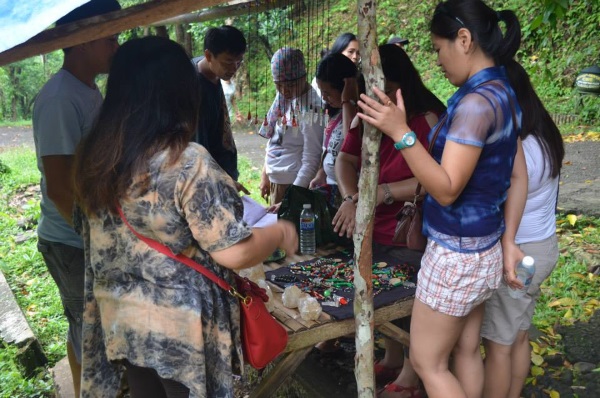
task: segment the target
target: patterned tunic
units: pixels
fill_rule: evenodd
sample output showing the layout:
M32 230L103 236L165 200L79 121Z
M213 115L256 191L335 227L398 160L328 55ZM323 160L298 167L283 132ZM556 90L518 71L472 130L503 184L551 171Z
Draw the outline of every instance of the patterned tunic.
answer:
M198 272L150 248L136 237L122 222L119 216L100 211L96 217L82 220L86 255L85 311L84 315L82 397L114 397L119 385L121 367L118 362L124 358L136 366L154 368L161 377L181 382L190 389L190 397L233 397L233 374L241 372L241 349L239 323L239 308L237 300ZM152 157L148 174L136 177L126 199L120 201L126 217L138 233L165 244L174 252L189 256L233 284L232 271L216 264L207 253L227 248L250 236L252 230L242 221L243 207L232 181L200 145L192 143L173 164L169 164L166 151Z

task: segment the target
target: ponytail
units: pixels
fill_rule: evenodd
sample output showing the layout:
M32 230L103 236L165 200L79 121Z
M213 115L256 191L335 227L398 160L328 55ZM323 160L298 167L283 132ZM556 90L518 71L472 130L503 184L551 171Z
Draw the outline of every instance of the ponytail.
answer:
M521 29L519 21L515 13L511 10L503 10L498 12L497 11L498 20L505 23L506 28L504 36L495 54L493 54L496 63L500 65L506 65L511 60L512 60L519 48L521 43Z
M457 36L459 29L464 28L469 30L473 39L486 55L494 59L496 65L503 65L513 58L520 46L521 38L520 24L516 15L513 11L507 10L496 12L488 6L481 0L448 0L437 5L429 27L432 34L453 41ZM506 34L503 35L499 25L500 20L506 24Z

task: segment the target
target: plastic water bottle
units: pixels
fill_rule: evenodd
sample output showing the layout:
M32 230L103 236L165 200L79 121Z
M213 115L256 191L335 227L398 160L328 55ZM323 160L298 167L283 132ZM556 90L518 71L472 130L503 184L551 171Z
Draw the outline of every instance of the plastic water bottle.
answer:
M315 216L313 212L310 204L304 204L303 209L300 215L300 254L313 254L316 252L315 231Z
M516 270L517 274L517 278L523 283L524 287L521 289L513 289L509 287L509 295L513 298L520 298L524 296L527 292L532 280L533 276L535 272L535 266L534 259L530 256L525 256L522 260L518 265Z

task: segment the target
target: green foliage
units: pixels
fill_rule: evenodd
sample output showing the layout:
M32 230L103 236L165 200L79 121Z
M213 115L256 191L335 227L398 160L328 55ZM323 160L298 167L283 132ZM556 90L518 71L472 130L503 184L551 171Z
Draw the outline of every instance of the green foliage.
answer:
M518 57L530 75L538 93L551 113L579 115L581 123L598 124L600 104L600 97L580 97L572 86L580 70L599 62L600 42L597 36L600 23L600 3L596 0L539 0L528 2L520 0L488 0L495 9L511 9L516 11L522 25L523 41ZM240 16L189 25L196 56L201 53L204 34L209 27L230 23L244 32L249 44L245 63L236 76L241 95L240 107L245 115L249 111L262 120L275 95L269 69L270 57L275 50L284 45L297 46L305 52L310 80L314 74L321 49L329 46L338 34L348 31L356 32L356 0L328 0L306 2L288 3L286 7L257 14ZM431 48L428 26L432 11L439 0L412 2L406 0L377 0L378 35L380 43L395 35L406 37L410 40L407 50L429 88L444 101L455 91L435 66L435 58ZM29 119L35 95L49 77L59 69L62 61L62 51L57 51L42 57L36 57L0 68L0 121ZM137 28L121 33L121 42L143 36L145 28ZM142 0L121 0L123 7L139 4ZM174 28L170 26L166 29L171 38L175 38ZM105 80L101 78L98 85L103 89Z

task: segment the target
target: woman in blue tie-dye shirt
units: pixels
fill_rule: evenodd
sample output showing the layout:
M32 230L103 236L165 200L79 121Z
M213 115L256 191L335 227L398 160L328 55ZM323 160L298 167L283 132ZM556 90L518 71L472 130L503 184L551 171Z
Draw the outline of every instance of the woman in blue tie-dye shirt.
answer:
M442 126L430 156L408 127L401 92L397 92L397 106L380 90L374 89L381 103L362 95L360 117L392 138L413 172L428 193L423 206L424 217L423 232L429 238L419 274L411 327L411 359L426 388L429 397L478 397L482 395L484 370L479 348L479 336L485 301L499 285L503 268L501 238L505 231L504 214L520 216L524 205L527 181L524 157L517 139L520 129L521 112L502 65L514 56L520 44L520 26L513 11L496 12L479 0L450 0L437 5L430 27L439 65L449 81L460 89L448 100L447 116L441 119ZM514 284L514 265L507 265L505 271L510 271L506 281ZM453 375L448 368L451 353L453 358ZM505 33L498 27L501 21L505 23ZM509 187L514 191L507 202Z

